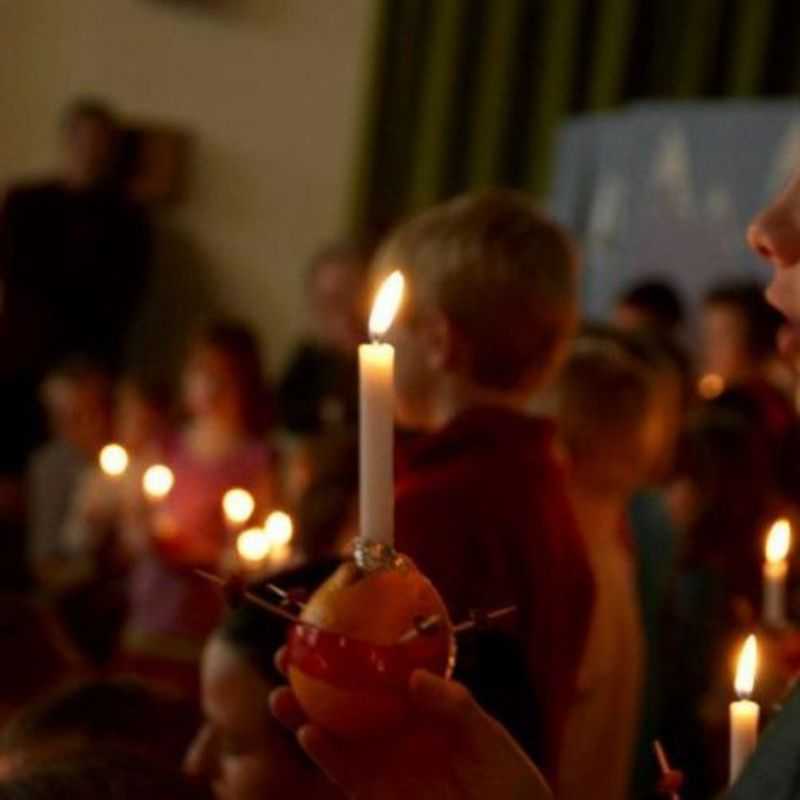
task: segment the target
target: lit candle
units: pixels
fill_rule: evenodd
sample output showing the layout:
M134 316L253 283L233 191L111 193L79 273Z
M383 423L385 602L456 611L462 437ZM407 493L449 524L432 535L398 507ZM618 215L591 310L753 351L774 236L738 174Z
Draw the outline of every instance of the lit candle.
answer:
M129 457L127 452L124 447L115 443L111 443L102 448L99 455L99 464L104 474L110 477L115 478L121 477L127 470L129 463Z
M776 628L784 627L786 623L786 583L788 571L788 565L787 558L791 544L791 525L787 519L780 519L774 523L768 534L765 551L763 600L763 617L765 625Z
M730 704L730 784L733 785L756 748L758 736L759 705L750 699L754 688L757 660L757 643L755 635L749 635L742 649L738 661L735 682L735 690L739 700Z
M155 503L164 500L173 488L175 480L174 475L171 469L165 465L161 464L157 464L149 467L144 473L142 479L142 488L145 495L150 501Z
M274 566L281 566L288 560L290 553L290 546L293 535L293 523L291 517L283 511L273 511L266 520L264 528L270 547L270 559Z
M235 529L243 525L249 521L253 514L255 507L255 501L252 495L247 490L240 488L234 488L227 491L224 495L222 501L222 507L227 522L230 528Z
M240 533L236 541L236 549L243 567L247 569L254 569L262 563L270 553L272 546L267 531L263 528L251 528Z
M394 433L394 347L380 341L391 325L401 302L404 289L404 275L396 271L387 278L378 291L369 321L369 331L373 343L360 345L359 352L360 392L360 522L361 537L364 541L391 546L394 540L394 476L393 465Z

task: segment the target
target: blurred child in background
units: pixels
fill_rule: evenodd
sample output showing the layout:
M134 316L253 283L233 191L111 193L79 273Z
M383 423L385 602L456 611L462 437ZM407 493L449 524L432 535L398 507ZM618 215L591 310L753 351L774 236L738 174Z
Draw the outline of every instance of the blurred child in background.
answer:
M634 760L634 746L638 732L645 666L645 652L637 589L636 561L628 521L629 506L634 493L647 483L663 448L663 410L657 402L652 374L611 339L580 339L561 376L559 388L559 431L568 457L572 503L588 553L595 583L595 601L588 643L580 671L577 700L570 713L561 763L559 798L585 798L589 786L592 797L622 800L628 796Z
M791 402L773 382L771 376L777 362L777 338L782 325L782 316L768 304L760 284L724 284L712 290L706 297L703 310L702 367L705 374L718 376L720 380L716 399L723 403L730 396L738 411L744 411L747 403L752 424L762 432L770 446L777 445L790 426L794 417Z
M321 434L328 430L354 426L357 421L358 404L357 347L364 340L366 331L365 276L371 255L370 248L355 242L339 242L324 248L312 260L307 279L307 302L311 317L311 330L295 351L278 389L281 424L292 433L304 436Z
M123 531L132 507L136 505L141 495L142 475L147 467L160 461L169 436L169 406L166 389L159 384L135 375L127 375L119 384L116 391L112 433L114 442L123 448L128 462L120 474L106 474L98 459L84 475L76 492L65 527L65 539L73 550L92 553L102 550L108 539L113 538L116 549L124 550Z
M259 800L276 797L333 800L344 796L306 756L292 735L285 730L270 713L269 694L286 681L275 666L275 653L286 641L285 624L247 603L231 612L209 640L202 658L202 706L206 718L187 755L185 765L187 773L194 778L207 782L218 800Z
M123 449L128 463L120 474L107 474L101 467L101 458L86 466L76 487L64 525L62 537L71 554L86 565L87 573L82 592L82 609L76 609L76 632L83 650L96 662L105 662L114 653L126 611L125 581L130 565L129 540L136 535L136 510L140 505L142 474L145 468L160 459L167 437L167 400L163 388L140 377L128 376L117 387L112 436Z
M102 369L87 361L77 358L67 362L48 377L42 388L42 394L49 421L51 439L32 455L28 476L29 498L29 555L34 574L42 590L53 597L84 581L87 566L80 553L75 553L65 535L65 526L72 500L85 470L96 461L99 451L110 438L111 398L111 380Z
M651 403L660 422L655 428L649 468L629 502L627 512L632 551L636 568L637 594L645 641L645 671L641 721L634 777L634 796L649 794L658 781L658 767L653 757L652 742L658 735L662 707L664 623L675 573L681 530L672 519L667 500L667 489L673 479L678 445L685 425L686 415L695 389L688 356L676 341L651 328L630 333L599 326L587 326L584 334L587 341L598 345L604 343L648 375L652 384Z
M138 543L140 555L133 567L130 584L130 610L123 641L128 659L139 658L142 670L148 658L178 661L193 667L203 642L220 618L223 605L217 589L195 574L197 568L219 573L232 546L235 532L227 529L221 502L228 489L241 488L251 493L256 505L251 518L260 524L276 499L274 456L265 439L269 407L257 342L250 329L237 323L224 322L211 325L197 338L187 360L183 376L183 402L187 417L184 427L165 452L164 463L173 472L174 484L167 496L150 506L149 523Z
M615 325L624 331L633 332L643 332L673 339L680 339L682 335L682 328L686 320L684 303L678 292L671 283L656 278L633 285L618 298L614 319Z
M650 374L654 386L653 401L661 410L662 440L646 482L634 495L629 506L629 518L637 567L638 592L646 645L646 671L642 718L634 780L634 796L645 795L658 783L658 766L655 760L652 743L659 734L663 708L664 663L663 654L670 595L674 581L682 531L670 514L667 490L674 477L677 455L694 391L694 381L688 356L674 340L651 334L640 334L630 339L629 352Z
M358 533L358 441L355 434L342 434L337 437L323 437L311 451L312 470L307 484L299 499L296 509L298 534L297 543L298 552L303 562L310 563L340 559L351 553L353 540Z
M665 738L674 757L689 774L688 797L709 797L723 780L725 766L719 758L726 751L721 737L716 743L718 747L709 746L714 734L724 735L726 694L715 710L707 704L734 640L753 628L761 605L761 572L765 531L777 515L774 490L763 440L745 415L713 404L698 411L691 418L669 494L672 515L684 533L673 594L668 646L664 657L669 666L666 699ZM724 676L726 691L731 677L726 669Z

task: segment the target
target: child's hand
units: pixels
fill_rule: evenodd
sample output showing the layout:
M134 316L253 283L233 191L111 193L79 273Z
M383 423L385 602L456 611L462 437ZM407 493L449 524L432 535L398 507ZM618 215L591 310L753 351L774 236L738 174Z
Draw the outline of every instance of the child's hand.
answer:
M272 693L270 704L274 715L287 727L296 731L300 745L325 773L351 797L357 800L484 800L551 800L552 796L545 780L503 727L481 710L468 691L459 684L445 680L423 671L416 671L410 680L409 693L416 716L405 727L380 739L352 741L341 739L307 722L291 689L281 688Z

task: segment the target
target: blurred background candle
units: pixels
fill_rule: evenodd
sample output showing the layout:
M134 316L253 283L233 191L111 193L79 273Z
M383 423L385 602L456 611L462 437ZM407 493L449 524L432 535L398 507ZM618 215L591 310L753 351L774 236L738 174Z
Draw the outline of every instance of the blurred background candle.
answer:
M774 523L768 534L765 551L763 602L763 620L766 625L772 627L783 627L786 623L786 584L788 572L788 565L787 558L791 544L791 526L788 520L780 519Z
M165 499L172 489L174 484L174 475L171 469L165 465L157 464L149 467L144 473L142 479L142 488L145 495L151 502L159 502Z
M739 700L730 704L730 780L731 786L736 780L757 746L759 717L759 705L750 699L754 687L757 664L757 643L755 635L750 635L743 646L738 661L735 682L735 690Z
M393 476L394 438L394 347L380 341L391 325L401 302L404 289L404 276L396 270L385 280L376 296L369 322L369 331L373 342L359 346L360 403L360 529L362 538L371 542L392 546L394 538L394 480Z
M251 493L244 489L240 488L234 488L229 490L223 495L222 506L226 521L229 527L234 530L247 523L252 516L255 508L255 501Z
M259 567L270 554L272 545L268 534L265 528L251 528L239 534L236 541L236 549L242 567L246 570L251 570Z
M293 522L288 513L281 511L273 511L268 517L265 523L264 529L270 548L270 560L276 568L284 567L291 555L291 543L293 536Z
M125 448L120 445L115 443L111 443L102 448L99 455L99 464L104 474L113 478L121 477L127 470L129 463L129 456Z

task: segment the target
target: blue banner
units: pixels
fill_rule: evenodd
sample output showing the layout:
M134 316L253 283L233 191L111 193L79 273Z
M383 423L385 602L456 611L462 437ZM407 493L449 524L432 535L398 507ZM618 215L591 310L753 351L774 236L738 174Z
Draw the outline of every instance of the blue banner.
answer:
M730 279L766 279L766 272L746 247L745 232L750 218L800 165L800 106L795 102L642 103L620 112L581 117L567 124L561 131L552 195L552 213L576 234L582 245L585 264L583 294L585 311L591 318L605 318L619 292L635 281L657 276L669 279L683 292L690 303L698 300L711 284Z

